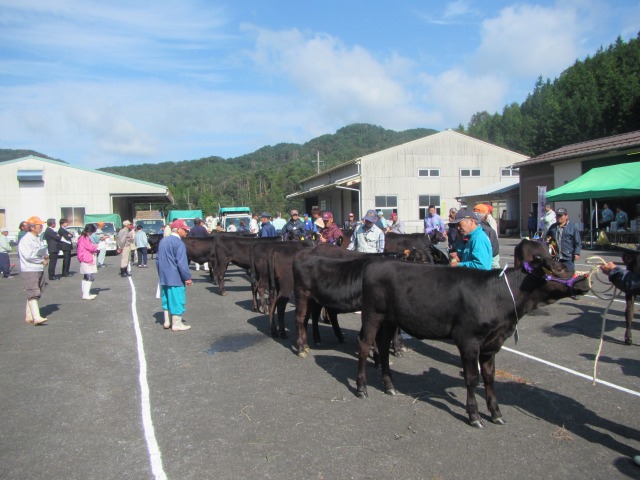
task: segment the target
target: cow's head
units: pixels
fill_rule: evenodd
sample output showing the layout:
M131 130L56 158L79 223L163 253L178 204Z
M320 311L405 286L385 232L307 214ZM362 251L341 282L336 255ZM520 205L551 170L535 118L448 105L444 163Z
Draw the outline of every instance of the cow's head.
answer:
M410 249L406 249L403 251L404 259L410 262L417 263L425 263L432 264L434 263L433 258L429 252L428 252L414 247Z
M537 284L540 284L535 288L539 288L544 295L543 303L552 303L559 299L571 296L583 295L587 293L590 288L588 274L574 273L570 272L564 264L549 257L540 255L534 255L531 261L522 263L522 267Z

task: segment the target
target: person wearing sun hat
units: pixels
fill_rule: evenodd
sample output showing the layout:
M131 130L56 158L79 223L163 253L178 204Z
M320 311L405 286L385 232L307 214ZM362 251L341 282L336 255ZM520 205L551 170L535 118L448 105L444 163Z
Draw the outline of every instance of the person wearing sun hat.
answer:
M47 246L42 240L41 235L45 222L35 215L26 220L27 224L27 233L21 240L18 245L18 250L21 274L24 284L24 289L27 295L27 301L25 313L25 322L39 325L45 323L48 319L41 316L39 308L38 301L43 294L46 285L44 271L44 267L48 265L49 256Z
M191 329L190 325L183 325L182 316L186 309L186 286L192 285L192 281L187 257L186 248L183 238L187 236L189 229L184 220L178 219L173 221L170 225L172 233L160 241L156 258L157 271L159 276L160 294L164 316L164 328L176 332Z
M375 224L378 218L376 210L368 210L366 214L363 218L363 224L359 225L354 232L350 243L347 249L365 253L383 253L385 244L384 232L379 228Z

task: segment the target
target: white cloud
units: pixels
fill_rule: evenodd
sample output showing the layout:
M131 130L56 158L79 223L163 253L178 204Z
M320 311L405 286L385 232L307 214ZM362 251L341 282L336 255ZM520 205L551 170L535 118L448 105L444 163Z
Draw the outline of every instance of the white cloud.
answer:
M410 79L413 63L397 55L381 60L376 59L369 51L357 45L347 47L337 38L324 34L305 35L298 30L276 31L255 28L256 46L253 58L257 66L278 81L284 81L288 87L295 87L298 96L323 112L330 120L338 125L355 122L367 122L409 126L419 121L420 115L414 106L412 95L406 85L406 77Z
M476 76L470 76L463 68L455 68L434 76L425 76L423 80L427 88L426 99L435 110L443 113L440 122L454 128L460 123L466 125L474 113L485 110L491 113L501 110L504 104L504 99L508 86L507 82L495 76L490 75Z
M484 20L481 29L482 42L477 51L475 64L478 71L485 72L498 72L533 79L540 75L553 78L573 63L579 56L580 35L584 31L586 18L582 16L571 6L544 7L537 5L521 4L504 8L497 17Z

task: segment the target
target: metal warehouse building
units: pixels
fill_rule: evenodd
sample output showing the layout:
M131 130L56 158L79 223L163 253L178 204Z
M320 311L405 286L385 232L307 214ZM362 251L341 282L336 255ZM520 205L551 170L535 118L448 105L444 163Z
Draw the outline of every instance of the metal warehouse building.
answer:
M171 204L172 200L168 188L162 185L137 180L109 173L74 166L64 162L32 156L0 162L0 227L6 227L12 237L17 234L19 223L31 216L36 215L44 220L48 218L67 218L72 225L83 225L85 214L119 213L123 219L132 218L137 205L143 210L145 205Z
M359 219L370 208L383 211L387 220L393 211L405 222L407 233L422 231L423 220L429 205L433 203L445 218L450 207L459 208L467 193L482 192L482 198L494 205L494 217L517 220L519 208L517 195L502 197L499 193L516 184L518 173L510 165L527 160L527 156L505 149L451 130L448 130L361 157L305 179L301 183L301 190L287 197L304 199L305 211L309 212L314 207L332 211L336 220L340 225L347 217L349 212L354 212Z

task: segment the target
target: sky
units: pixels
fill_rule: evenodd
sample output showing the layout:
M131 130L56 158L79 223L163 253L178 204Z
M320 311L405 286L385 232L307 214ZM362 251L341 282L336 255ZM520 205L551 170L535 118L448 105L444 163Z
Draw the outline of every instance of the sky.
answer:
M614 42L619 35L626 42L640 32L640 0L611 0L507 1L499 0L303 0L156 0L152 3L138 0L0 0L0 148L29 149L88 168L188 160L211 156L233 158L277 143L302 143L354 123L367 123L398 131L413 128L448 129L467 124L475 112L501 112L505 105L526 100L538 77L553 79L575 62Z

